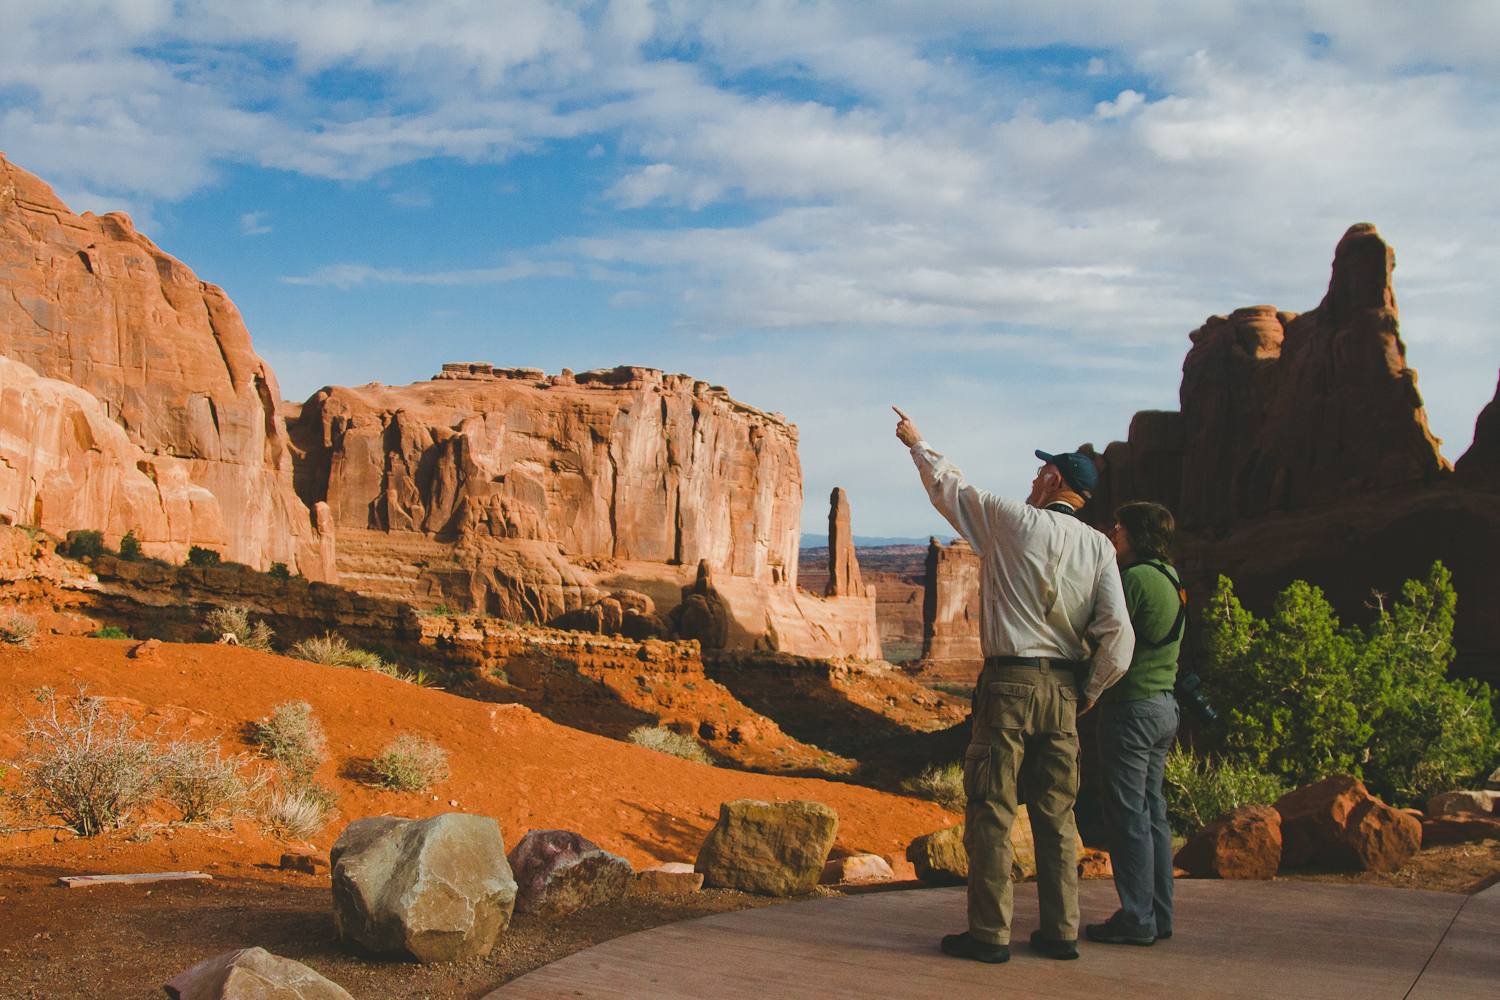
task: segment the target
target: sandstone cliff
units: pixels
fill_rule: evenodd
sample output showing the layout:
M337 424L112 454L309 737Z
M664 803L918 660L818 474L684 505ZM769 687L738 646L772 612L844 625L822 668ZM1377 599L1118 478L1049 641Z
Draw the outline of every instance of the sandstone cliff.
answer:
M339 578L361 592L479 611L503 618L547 622L589 605L613 590L645 593L664 616L677 606L703 563L730 612L723 639L730 648L788 649L809 655L879 656L871 597L861 596L821 602L797 594L796 567L802 489L795 428L783 419L733 400L722 387L652 369L626 367L547 377L540 370L452 364L431 381L405 386L327 387L309 399L289 426L296 454L296 487L305 504L327 503L337 532Z
M158 483L162 510L167 492L204 490L217 506L195 493L193 517L145 515L137 524L104 497L139 493L135 461L107 477L121 486L71 484L78 496L57 516L47 509L47 496L13 485L0 512L16 521L103 530L109 543L134 526L148 553L179 561L192 543L216 549L233 560L262 568L278 560L314 579L326 577L325 549L292 486L291 458L278 411L279 391L273 371L255 353L239 313L220 288L205 282L135 229L124 213L74 215L44 182L0 157L0 316L0 353L46 378L70 383L95 397L94 411L119 428L121 442L163 461L141 471L155 480L185 472L186 484ZM92 459L67 459L73 472L102 461L102 452ZM79 454L96 448L80 441Z

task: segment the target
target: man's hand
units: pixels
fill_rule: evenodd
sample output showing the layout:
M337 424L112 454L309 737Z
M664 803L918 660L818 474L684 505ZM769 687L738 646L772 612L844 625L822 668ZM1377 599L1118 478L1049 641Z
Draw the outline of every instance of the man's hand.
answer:
M1076 712L1076 716L1082 716L1092 709L1095 703L1094 701L1085 700Z
M908 416L893 405L893 410L901 417L896 427L896 435L903 444L910 447L922 440L922 436Z

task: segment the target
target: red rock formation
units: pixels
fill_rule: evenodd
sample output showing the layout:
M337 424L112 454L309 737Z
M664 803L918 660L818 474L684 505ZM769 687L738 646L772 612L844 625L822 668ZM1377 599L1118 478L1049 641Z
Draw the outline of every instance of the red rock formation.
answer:
M0 274L6 292L0 299L0 353L47 378L71 383L96 397L95 409L122 430L122 440L148 454L177 460L161 465L184 470L192 488L207 491L223 517L146 516L133 523L123 507L92 498L72 504L65 527L103 530L110 545L133 526L148 553L180 560L189 543L214 548L236 561L262 568L277 560L316 579L326 576L321 547L308 513L292 490L291 461L278 412L279 390L272 369L256 356L239 313L220 288L197 279L193 272L137 231L124 213L74 215L43 181L0 157ZM36 518L27 496L5 514L23 522ZM134 464L109 476L129 480ZM74 483L79 496L102 491ZM162 497L178 486L161 484ZM205 508L213 505L200 496L194 503ZM41 517L59 523L46 509Z
M824 593L825 597L852 596L865 596L865 587L861 578L851 531L850 507L846 492L841 488L835 488L830 495L828 566L829 577Z
M1274 806L1281 817L1283 865L1297 868L1311 861L1332 867L1384 872L1399 870L1420 848L1422 843L1422 823L1410 814L1391 807L1370 795L1363 783L1348 775L1335 775L1284 795Z
M977 677L983 660L979 637L979 596L980 558L962 538L944 546L934 536L930 541L926 567L923 613L924 624L923 647L920 670L933 676L972 684Z

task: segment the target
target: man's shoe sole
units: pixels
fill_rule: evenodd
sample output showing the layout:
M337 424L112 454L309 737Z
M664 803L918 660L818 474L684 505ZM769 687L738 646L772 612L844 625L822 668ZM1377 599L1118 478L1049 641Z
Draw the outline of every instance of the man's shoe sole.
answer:
M983 950L977 946L984 945L964 933L946 936L941 940L940 947L942 953L951 957L965 958L989 964L1003 964L1010 960L1009 946L991 946L995 951Z
M1152 946L1160 937L1138 937L1115 934L1096 933L1091 925L1085 928L1085 935L1088 940L1097 943L1118 944L1138 946ZM1168 932L1166 937L1170 937L1172 932Z

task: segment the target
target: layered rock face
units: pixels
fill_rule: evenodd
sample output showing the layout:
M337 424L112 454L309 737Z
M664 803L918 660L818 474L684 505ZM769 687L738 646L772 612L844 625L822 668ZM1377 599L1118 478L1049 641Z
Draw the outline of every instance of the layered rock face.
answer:
M944 546L934 536L930 541L926 567L923 612L923 650L919 665L923 673L942 679L973 683L983 663L979 632L979 616L980 558L962 538Z
M291 458L278 410L279 390L273 371L255 354L240 314L221 289L204 281L137 231L124 213L74 215L43 181L0 157L0 344L0 353L45 378L75 385L95 398L94 411L122 431L118 440L146 456L136 461L109 444L109 457L92 443L102 440L96 425L59 457L76 473L86 464L98 467L107 484L72 482L67 488L83 497L55 518L49 511L46 478L12 476L2 513L18 522L103 530L110 545L132 526L149 554L180 561L191 543L213 548L230 558L262 569L276 560L315 579L326 579L325 553L308 512L293 491ZM141 465L162 498L135 523L122 514L117 484ZM7 391L7 407L37 413L53 406L54 389L32 385L40 399ZM195 488L192 517L168 510L168 494L183 494ZM125 482L125 493L140 494L140 484ZM128 461L107 474L102 466Z
M551 622L624 589L641 593L664 619L711 574L715 599L724 612L702 638L709 648L757 648L826 656L879 656L872 598L862 594L821 601L796 591L796 563L802 493L796 429L783 418L737 402L721 387L653 369L627 367L547 377L537 369L498 369L488 365L448 365L432 381L405 386L328 387L307 401L289 425L296 452L296 486L305 504L327 503L337 534L340 580L364 593L475 610L511 620Z

